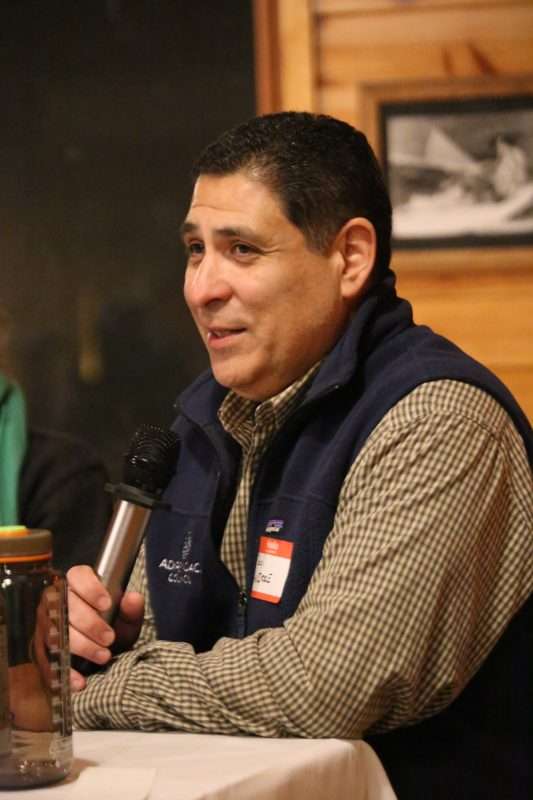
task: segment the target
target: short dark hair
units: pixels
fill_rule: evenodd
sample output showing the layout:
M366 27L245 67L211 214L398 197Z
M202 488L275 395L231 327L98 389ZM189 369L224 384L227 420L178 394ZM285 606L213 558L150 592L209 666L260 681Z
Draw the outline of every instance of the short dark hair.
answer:
M392 213L390 200L379 164L364 134L345 122L326 115L303 112L282 112L256 117L225 132L202 152L193 167L193 179L206 174L223 176L242 170L263 183L278 196L287 218L302 231L310 248L325 253L342 225L352 217L363 216L375 226L378 244L375 271L376 277L384 273L390 262Z

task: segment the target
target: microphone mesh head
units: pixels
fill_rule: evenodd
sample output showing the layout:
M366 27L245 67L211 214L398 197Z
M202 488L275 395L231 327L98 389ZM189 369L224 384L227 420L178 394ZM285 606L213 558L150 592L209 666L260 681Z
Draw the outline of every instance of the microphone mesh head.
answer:
M139 427L132 438L129 448L124 457L124 483L154 495L159 496L166 487L169 482L174 470L179 448L179 439L173 431L164 429L154 425L146 424Z

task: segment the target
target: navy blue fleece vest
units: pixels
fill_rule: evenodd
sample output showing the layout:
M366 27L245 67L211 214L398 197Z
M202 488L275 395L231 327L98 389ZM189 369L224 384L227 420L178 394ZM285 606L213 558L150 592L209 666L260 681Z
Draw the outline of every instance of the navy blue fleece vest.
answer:
M357 311L349 328L323 362L304 399L273 440L260 464L251 496L248 529L246 603L240 588L219 558L220 542L236 490L240 449L219 424L216 414L226 392L207 372L181 397L181 411L175 425L182 442L176 473L164 497L172 510L154 513L147 537L147 570L158 635L161 639L191 642L197 651L207 650L222 636L240 637L264 627L280 626L295 610L320 559L324 543L333 523L339 492L347 472L376 425L403 396L424 382L448 377L478 386L495 397L508 411L525 440L531 460L533 448L529 423L505 387L487 370L426 327L413 325L410 306L390 292L370 294ZM273 519L282 522L280 537L294 543L291 567L280 603L276 605L249 597L261 537ZM395 764L395 745L391 758L387 755L385 766ZM426 781L424 797L439 797L429 791ZM411 785L408 798L419 796Z
M510 413L523 436L528 439L528 422L506 389L492 374L428 328L413 325L409 304L388 295L370 295L357 312L351 326L324 361L303 402L274 439L260 465L251 498L248 531L246 595L251 590L260 536L264 535L270 520L282 520L281 538L294 542L291 568L280 604L248 598L245 606L240 590L219 557L220 542L236 488L240 449L219 424L216 413L226 392L206 373L181 398L182 413L174 426L182 440L176 473L164 497L172 509L153 514L147 537L147 570L158 635L163 639L189 642L199 651L208 650L220 636L241 636L263 627L278 626L294 612L320 559L326 536L332 528L339 492L349 468L375 426L393 405L420 383L446 377L473 383L493 395Z

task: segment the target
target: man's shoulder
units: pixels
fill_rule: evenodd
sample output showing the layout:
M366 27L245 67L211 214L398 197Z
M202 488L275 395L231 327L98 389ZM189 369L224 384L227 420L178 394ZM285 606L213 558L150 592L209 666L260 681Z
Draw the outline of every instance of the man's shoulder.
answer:
M444 378L421 383L395 404L383 420L388 427L401 427L428 417L453 416L470 420L498 434L510 425L512 421L507 411L497 399L484 389L465 381Z

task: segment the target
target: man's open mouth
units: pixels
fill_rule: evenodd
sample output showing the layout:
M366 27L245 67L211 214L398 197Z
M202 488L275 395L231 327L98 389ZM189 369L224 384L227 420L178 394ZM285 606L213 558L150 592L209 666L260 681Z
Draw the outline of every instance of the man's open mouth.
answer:
M218 340L226 338L230 336L242 333L246 329L242 328L229 329L225 328L212 328L207 331L207 337L208 341Z

